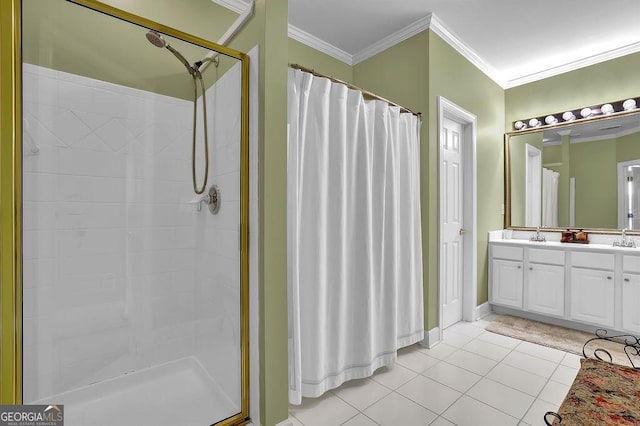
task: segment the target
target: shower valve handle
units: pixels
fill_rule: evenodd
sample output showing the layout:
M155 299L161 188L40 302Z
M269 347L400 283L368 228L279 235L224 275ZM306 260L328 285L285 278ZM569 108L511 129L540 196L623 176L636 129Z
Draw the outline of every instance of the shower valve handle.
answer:
M202 210L202 205L203 203L207 205L212 204L213 200L212 201L212 196L209 194L207 194L200 198L200 199L197 206L197 210L200 211Z

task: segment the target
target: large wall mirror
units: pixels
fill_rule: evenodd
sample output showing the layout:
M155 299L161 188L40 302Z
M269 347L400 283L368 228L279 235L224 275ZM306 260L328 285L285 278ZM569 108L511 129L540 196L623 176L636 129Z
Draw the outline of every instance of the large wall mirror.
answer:
M505 228L578 228L603 231L611 231L625 228L640 231L640 111L633 111L541 128L505 133Z

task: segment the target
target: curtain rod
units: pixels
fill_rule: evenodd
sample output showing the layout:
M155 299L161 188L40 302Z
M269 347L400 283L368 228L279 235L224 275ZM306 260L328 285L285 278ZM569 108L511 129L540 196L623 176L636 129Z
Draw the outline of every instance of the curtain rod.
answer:
M400 108L401 112L409 113L414 115L421 119L422 117L421 112L414 112L410 109L397 104L387 99L352 84L338 79L330 76L319 73L312 69L296 64L291 64L290 62L289 67L303 71L311 74L315 76L328 79L333 82L345 85L350 89L362 92L364 96L385 102L389 104Z

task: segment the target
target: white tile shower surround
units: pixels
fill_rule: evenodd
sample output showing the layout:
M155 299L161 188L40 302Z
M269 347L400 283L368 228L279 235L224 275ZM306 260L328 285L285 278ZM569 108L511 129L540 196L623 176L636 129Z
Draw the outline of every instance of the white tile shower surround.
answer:
M572 354L488 332L483 329L489 323L482 320L475 323L457 323L445 331L443 342L430 350L416 345L400 350L395 364L380 369L370 378L348 382L318 398L305 398L301 406L289 406L290 422L295 426L333 426L337 425L360 426L419 426L426 425L493 426L504 425L535 426L544 425L543 416L546 411L558 409L578 371L580 358Z
M210 138L210 181L220 186L223 202L218 216L196 211L191 180L191 102L35 66L23 64L25 139L24 159L24 401L32 401L193 355L239 405L239 334L239 276L238 229L239 205L240 72L228 72L207 92ZM40 151L31 149L34 142Z

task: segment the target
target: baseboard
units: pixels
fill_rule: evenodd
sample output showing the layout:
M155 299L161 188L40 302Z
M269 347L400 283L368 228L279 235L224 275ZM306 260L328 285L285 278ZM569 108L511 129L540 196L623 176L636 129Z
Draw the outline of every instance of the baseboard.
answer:
M476 320L482 319L484 317L492 313L492 310L491 305L487 302L484 303L476 307Z
M437 345L440 341L440 331L439 327L434 327L434 328L425 333L425 337L419 344L422 346L430 349Z
M276 426L293 426L293 421L289 418L275 425Z

